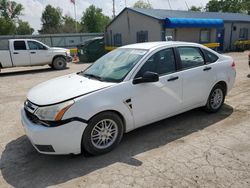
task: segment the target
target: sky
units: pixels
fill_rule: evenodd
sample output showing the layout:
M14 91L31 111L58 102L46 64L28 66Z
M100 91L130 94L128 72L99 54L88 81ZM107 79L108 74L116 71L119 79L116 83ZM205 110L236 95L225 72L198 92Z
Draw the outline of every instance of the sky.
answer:
M16 2L21 3L24 7L23 15L21 17L22 20L29 22L31 26L35 29L36 33L41 27L41 21L40 21L42 13L47 4L51 4L52 6L59 7L62 9L64 15L68 15L74 17L74 5L68 0L15 0ZM191 7L192 5L199 6L205 6L209 0L143 0L145 1L149 1L153 7L153 8L160 9L187 10L187 6ZM76 0L76 12L78 21L81 19L83 11L88 7L93 4L97 7L102 9L105 15L112 16L112 0ZM130 7L138 0L115 0L116 16L125 6ZM169 5L170 2L170 7Z

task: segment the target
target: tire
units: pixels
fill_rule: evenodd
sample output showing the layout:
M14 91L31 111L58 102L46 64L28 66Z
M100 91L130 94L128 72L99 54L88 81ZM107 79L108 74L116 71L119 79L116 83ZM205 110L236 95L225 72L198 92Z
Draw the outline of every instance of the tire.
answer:
M120 117L116 114L112 112L103 112L93 117L90 121L83 134L82 141L82 149L92 155L98 155L106 153L114 149L120 142L123 136L123 123Z
M205 109L207 112L214 113L220 110L224 103L225 97L225 92L226 92L224 87L219 84L215 85L211 91L205 107Z
M66 61L64 57L57 57L53 60L52 65L51 67L56 70L61 70L66 68Z

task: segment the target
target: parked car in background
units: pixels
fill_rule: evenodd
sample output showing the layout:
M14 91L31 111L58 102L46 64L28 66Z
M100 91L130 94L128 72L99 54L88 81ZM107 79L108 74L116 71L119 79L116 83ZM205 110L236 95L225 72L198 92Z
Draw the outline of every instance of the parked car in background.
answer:
M56 70L60 70L65 68L67 66L67 62L71 62L72 60L69 49L50 47L38 41L30 39L12 39L8 40L0 40L0 69L13 67L32 66L38 66L47 64Z
M97 60L99 58L105 54L106 54L104 42L104 38L102 37L97 37L87 40L81 44L80 44L77 46L78 50L78 54L80 62L93 62Z
M216 112L222 107L225 97L234 85L236 73L233 58L218 53L202 45L182 42L153 42L151 43L140 43L121 47L105 55L99 59L86 70L50 80L37 86L30 90L21 112L21 120L26 133L34 147L40 152L46 154L78 154L83 150L94 155L105 153L115 148L119 143L125 133L137 128L198 107L203 107L209 112Z

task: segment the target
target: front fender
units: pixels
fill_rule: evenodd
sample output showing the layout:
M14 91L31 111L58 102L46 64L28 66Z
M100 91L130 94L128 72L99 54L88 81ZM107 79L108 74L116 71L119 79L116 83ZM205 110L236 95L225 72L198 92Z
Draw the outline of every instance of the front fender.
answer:
M79 98L81 99L75 99L75 104L67 111L63 117L63 119L66 119L74 117L78 117L83 119L89 121L92 117L101 112L108 111L115 111L121 114L122 115L125 122L125 132L127 132L134 129L133 111L129 109L129 108L123 101L118 99L119 97L106 98L102 96L92 95L94 96L90 96Z

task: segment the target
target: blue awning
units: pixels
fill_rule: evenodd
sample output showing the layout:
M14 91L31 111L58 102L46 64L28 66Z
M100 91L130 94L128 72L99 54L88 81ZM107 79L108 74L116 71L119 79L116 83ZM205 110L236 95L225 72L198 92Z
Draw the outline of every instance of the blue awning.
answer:
M185 18L166 18L165 21L165 27L168 28L213 28L224 27L224 21L221 19L209 19Z

